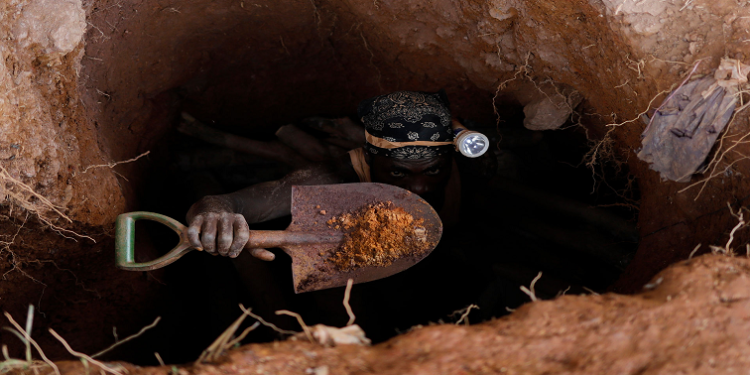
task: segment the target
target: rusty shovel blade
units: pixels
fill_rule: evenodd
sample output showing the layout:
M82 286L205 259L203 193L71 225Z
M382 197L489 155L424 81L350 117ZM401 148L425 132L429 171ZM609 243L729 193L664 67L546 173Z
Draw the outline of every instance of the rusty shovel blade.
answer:
M332 185L294 186L292 190L292 222L285 232L289 234L296 233L312 233L340 240L320 243L305 243L279 246L292 258L292 270L295 293L299 293L343 286L352 278L355 284L384 278L405 270L422 260L431 253L441 238L443 227L437 212L423 199L407 190L395 186L378 183L351 183ZM413 216L415 220L423 219L428 243L432 245L429 249L397 259L390 266L365 266L349 271L338 270L328 259L341 247L341 231L330 228L327 222L334 217L357 210L370 204L387 201L391 202Z

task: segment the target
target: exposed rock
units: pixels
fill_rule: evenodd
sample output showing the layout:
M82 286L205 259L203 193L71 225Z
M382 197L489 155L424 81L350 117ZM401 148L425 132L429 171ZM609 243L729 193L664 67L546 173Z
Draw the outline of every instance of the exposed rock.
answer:
M524 107L524 127L531 130L552 130L558 128L567 122L576 107L583 99L581 95L576 91L570 92L567 96L554 90L547 90L552 92L550 93L545 92L536 99Z
M58 62L61 57L71 52L83 39L86 26L86 14L82 7L81 0L34 0L23 8L22 14L13 30L13 36L18 42L20 48L39 48L39 59L46 63Z

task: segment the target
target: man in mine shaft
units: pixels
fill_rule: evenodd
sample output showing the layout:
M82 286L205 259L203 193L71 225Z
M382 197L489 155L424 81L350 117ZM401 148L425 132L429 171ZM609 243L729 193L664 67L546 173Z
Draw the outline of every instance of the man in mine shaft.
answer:
M294 171L279 180L260 183L229 194L206 196L194 204L187 213L188 235L191 245L212 254L236 258L242 251L249 238L249 224L262 222L289 215L291 210L291 190L293 185L313 185L358 182L378 182L398 186L419 195L434 207L446 225L457 221L460 201L460 181L455 160L454 131L458 124L452 119L447 99L443 91L436 93L401 91L379 96L364 101L359 105L358 114L365 127L366 142L364 147L352 150L339 159ZM274 259L274 254L265 249L251 249L250 253L261 260L270 261Z

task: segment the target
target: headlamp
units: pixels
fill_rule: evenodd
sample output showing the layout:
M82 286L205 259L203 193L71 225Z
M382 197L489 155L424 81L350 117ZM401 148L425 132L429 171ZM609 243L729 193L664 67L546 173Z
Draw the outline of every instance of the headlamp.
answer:
M454 133L454 145L459 152L463 155L470 158L475 158L484 154L489 148L490 143L488 137L478 131L469 130L457 121L454 120L452 126Z

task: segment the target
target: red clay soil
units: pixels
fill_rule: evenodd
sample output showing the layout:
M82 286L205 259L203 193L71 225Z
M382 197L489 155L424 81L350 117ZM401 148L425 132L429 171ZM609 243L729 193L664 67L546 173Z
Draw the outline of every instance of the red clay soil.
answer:
M130 375L162 374L421 374L546 374L557 373L580 374L735 374L750 372L750 286L750 261L744 257L733 258L717 255L707 255L675 265L660 273L641 294L630 296L612 294L576 296L563 296L554 300L528 303L507 317L472 326L438 325L413 328L410 332L373 347L343 346L328 348L307 342L291 341L247 345L232 351L217 363L143 368L125 364ZM84 369L80 362L59 362L63 374L83 373Z
M413 216L400 207L396 207L392 202L388 201L370 204L357 210L330 219L326 224L335 229L340 229L346 233L344 241L332 257L327 260L334 264L338 269L346 271L369 266L386 267L392 264L394 260L401 258L407 255L418 255L436 245L426 242L426 234L423 225L424 219L415 220ZM420 240L417 229L422 228L422 239Z

